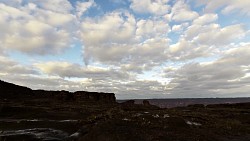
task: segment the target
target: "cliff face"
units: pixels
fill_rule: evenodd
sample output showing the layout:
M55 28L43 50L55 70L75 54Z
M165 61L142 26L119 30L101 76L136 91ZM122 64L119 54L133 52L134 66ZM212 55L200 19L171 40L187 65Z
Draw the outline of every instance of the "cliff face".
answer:
M55 91L37 90L33 90L29 88L5 82L0 80L0 98L3 99L20 99L25 98L25 99L29 98L38 99L49 99L67 101L91 101L110 102L114 102L116 101L115 94L113 93L107 93L91 92L83 91L71 92L63 90L61 91Z
M0 80L0 98L3 99L7 99L20 98L24 98L31 97L33 94L31 89L26 87L16 85L11 83L5 82Z
M33 90L33 92L36 98L41 98L43 99L52 98L56 100L71 101L97 101L110 102L114 102L116 101L115 94L113 93L106 93L90 92L84 91L70 92L62 90L63 91L53 91L37 90Z
M76 91L78 92L74 92L73 94L76 99L87 99L97 101L108 101L106 102L110 101L114 102L116 101L115 94L113 93L104 93L92 92L80 91Z

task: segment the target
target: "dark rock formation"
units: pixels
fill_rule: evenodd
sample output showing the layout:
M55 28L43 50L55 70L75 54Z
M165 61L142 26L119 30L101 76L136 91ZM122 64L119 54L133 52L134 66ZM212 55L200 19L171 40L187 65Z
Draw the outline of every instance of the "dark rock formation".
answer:
M121 107L122 110L129 111L137 111L149 109L148 110L150 109L151 110L155 109L154 110L159 109L160 108L154 105L152 105L148 102L143 102L146 104L137 104L136 105L135 100L129 100L127 101L126 101L122 103L120 103Z
M135 102L134 100L129 100L127 101L126 101L122 103L121 104L125 106L132 106L136 103Z
M147 100L143 100L143 105L146 106L151 106L150 102Z
M26 87L20 86L6 82L0 80L0 98L3 99L7 99L24 98L31 97L32 95L32 91L31 89Z
M192 105L188 105L187 107L194 108L205 108L205 105L203 104L190 104Z
M80 141L199 141L250 141L250 103L225 104L209 105L204 107L203 105L191 105L187 107L170 108L161 109L153 105L153 102L148 100L137 102L132 100L119 104L120 103L106 104L115 101L114 94L80 91L76 92L60 91L32 90L28 88L22 87L7 83L1 81L0 90L1 98L8 96L7 102L0 98L0 141L46 141L50 140L65 141L71 141L75 140ZM24 96L28 99L23 99Z
M235 108L235 109L239 108L243 109L246 108L244 109L249 109L250 105L250 102L246 103L235 103L221 104L212 104L205 106L208 108L231 108L229 109Z
M90 92L82 91L78 91L73 93L76 99L85 100L103 101L108 101L115 102L116 99L114 93L106 93Z
M107 93L91 92L83 91L71 92L63 90L61 91L55 91L37 90L33 90L29 88L5 82L0 80L0 98L3 99L21 99L25 98L42 99L49 99L65 101L91 101L110 102L112 103L116 101L115 94L113 93Z

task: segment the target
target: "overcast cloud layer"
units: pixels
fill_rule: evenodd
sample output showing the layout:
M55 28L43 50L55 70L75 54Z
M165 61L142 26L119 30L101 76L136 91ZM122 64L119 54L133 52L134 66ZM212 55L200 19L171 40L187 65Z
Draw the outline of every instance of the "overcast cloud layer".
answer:
M78 91L76 90L115 92L118 99L137 98L179 98L202 97L250 97L250 85L250 4L250 0L139 0L31 0L0 0L0 79L36 89Z

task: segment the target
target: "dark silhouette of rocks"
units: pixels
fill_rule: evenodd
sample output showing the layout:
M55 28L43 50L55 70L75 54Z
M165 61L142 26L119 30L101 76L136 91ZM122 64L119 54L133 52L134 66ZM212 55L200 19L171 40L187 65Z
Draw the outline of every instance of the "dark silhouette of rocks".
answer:
M113 93L93 92L81 91L71 92L63 90L61 91L57 91L37 90L33 90L29 88L21 86L20 86L6 82L0 80L0 98L3 99L30 99L28 98L37 99L49 99L65 101L94 101L107 102L112 102L112 103L116 101L115 94Z
M84 91L70 92L64 90L58 91L32 90L28 88L0 81L0 141L46 141L50 140L65 141L71 141L75 140L80 141L199 141L250 141L250 103L224 104L210 105L204 104L194 104L186 107L166 108L160 108L154 105L152 101L148 100L140 101L139 103L132 99L122 103L116 103L114 93L108 93L88 92Z
M121 104L121 109L127 111L137 111L149 109L151 110L154 109L159 109L159 107L154 105L152 105L148 102L150 101L144 100L142 104L137 104L136 105L135 100L129 100L127 101L126 101L122 103Z
M87 99L97 101L110 101L115 102L116 100L114 93L107 93L99 92L101 93L97 92L91 92L81 91L77 91L73 93L75 98L78 99Z
M229 104L231 103L225 104L212 104L205 106L208 108L222 108L235 109L239 108L244 109L249 109L250 105L249 101L248 103L235 103Z
M135 102L134 100L129 100L127 101L126 101L122 103L121 104L125 106L132 106L136 103Z
M194 108L205 108L205 105L203 104L190 104L192 105L188 105L187 107Z
M143 105L146 106L151 106L150 102L147 100L143 100Z
M31 97L32 95L33 94L31 89L26 87L16 85L11 83L5 82L0 80L0 98L3 99L7 99L24 98Z

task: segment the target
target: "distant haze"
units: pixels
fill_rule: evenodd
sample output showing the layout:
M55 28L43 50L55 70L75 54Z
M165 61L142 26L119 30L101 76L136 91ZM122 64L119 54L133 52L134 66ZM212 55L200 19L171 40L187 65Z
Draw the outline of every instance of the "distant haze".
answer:
M35 89L56 90L113 92L118 99L151 98L180 98L229 97L250 97L250 0L136 0L0 0L0 79L6 81Z

